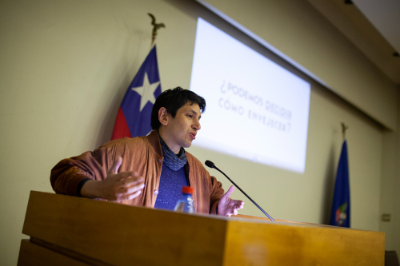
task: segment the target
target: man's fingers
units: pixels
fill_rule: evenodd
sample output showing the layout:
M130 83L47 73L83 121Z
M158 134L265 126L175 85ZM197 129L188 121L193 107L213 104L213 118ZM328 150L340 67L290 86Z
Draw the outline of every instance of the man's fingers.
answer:
M129 188L121 188L121 190L117 198L119 199L117 201L131 200L135 198L141 194L144 186L144 184Z
M230 196L233 192L235 188L233 185L228 189L228 190L223 197L226 198L226 197L230 197Z
M244 205L244 202L240 200L233 200L230 204L232 211L242 209Z
M124 187L126 188L124 190L126 194L130 194L138 192L136 191L141 191L144 187L145 186L144 183L142 183L140 184L128 187Z
M234 186L231 186L221 200L218 206L218 214L221 215L227 216L236 215L238 214L238 210L243 208L244 204L244 202L240 200L234 200L229 197L233 192L234 190Z
M108 173L109 175L113 174L117 174L122 163L122 157L118 157L116 161L114 161L114 162Z
M242 209L244 205L244 202L240 200L235 200L235 205L233 206L237 209Z
M134 186L136 185L144 182L144 178L142 177L138 177L134 174L130 172L127 172L127 174L122 175L120 180L118 183L119 186L130 187L130 186Z
M135 198L136 197L140 194L145 186L142 179L141 181L137 180L133 183L137 185L132 185L132 183L131 182L129 187L119 184L119 185L116 189L111 199L117 201L121 201ZM124 181L126 180L121 180Z
M129 195L128 198L130 200L134 199L135 198L141 194L142 192L142 190L139 190L134 193Z
M117 182L118 192L120 194L131 194L135 192L144 188L144 178L142 177L129 177L127 178L121 179L121 180Z
M241 209L244 207L244 203L243 202L241 203L235 206L237 207L234 209L238 209L236 210Z

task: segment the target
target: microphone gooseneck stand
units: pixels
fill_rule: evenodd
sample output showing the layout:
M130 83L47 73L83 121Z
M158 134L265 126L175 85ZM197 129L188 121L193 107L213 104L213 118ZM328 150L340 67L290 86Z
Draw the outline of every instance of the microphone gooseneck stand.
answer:
M218 168L216 167L214 163L208 160L205 163L208 167L213 168L215 169L221 173L236 187L248 198L251 202L259 208L259 210L263 212L271 221L276 221L265 211L253 200L237 185L223 172Z

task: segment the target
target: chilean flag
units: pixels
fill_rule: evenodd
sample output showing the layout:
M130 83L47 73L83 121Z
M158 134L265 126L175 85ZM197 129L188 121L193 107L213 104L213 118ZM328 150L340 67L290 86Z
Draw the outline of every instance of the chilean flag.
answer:
M158 68L156 49L155 45L146 58L127 90L120 106L115 123L111 139L113 140L118 138L142 136L147 135L151 130L151 111L156 98L161 94L161 86Z

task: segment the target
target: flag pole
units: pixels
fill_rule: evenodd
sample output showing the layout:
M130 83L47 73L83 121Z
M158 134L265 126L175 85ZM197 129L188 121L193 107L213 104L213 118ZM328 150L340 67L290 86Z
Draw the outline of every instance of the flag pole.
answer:
M346 134L345 136L346 131L348 128L347 124L346 126L343 122L341 123L342 127L343 140L346 140Z
M152 36L151 49L154 46L157 33L157 30L161 28L165 28L165 24L163 23L156 23L156 19L154 15L150 13L148 13L152 20L151 25L153 25Z

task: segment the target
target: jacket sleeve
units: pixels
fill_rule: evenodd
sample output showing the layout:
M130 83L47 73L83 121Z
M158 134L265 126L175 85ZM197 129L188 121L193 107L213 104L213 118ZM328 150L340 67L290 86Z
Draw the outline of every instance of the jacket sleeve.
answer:
M104 180L107 176L108 170L112 165L116 157L116 150L119 143L112 141L95 150L92 152L86 152L78 156L62 160L51 170L50 180L52 187L56 193L61 194L77 196L79 192L77 190L79 183L86 179L99 180Z
M211 176L200 161L195 157L188 152L186 152L187 157L188 161L188 169L187 174L189 177L190 184L194 189L196 212L200 213L209 214L217 214L217 207L220 200L224 194L224 189L223 191L222 185L215 177Z
M219 203L220 200L224 194L224 189L222 188L222 184L213 176L211 176L211 186L210 205L210 214L217 214L217 207Z

